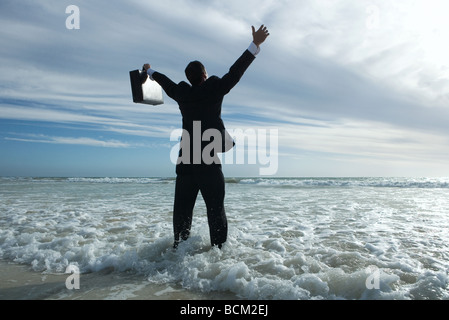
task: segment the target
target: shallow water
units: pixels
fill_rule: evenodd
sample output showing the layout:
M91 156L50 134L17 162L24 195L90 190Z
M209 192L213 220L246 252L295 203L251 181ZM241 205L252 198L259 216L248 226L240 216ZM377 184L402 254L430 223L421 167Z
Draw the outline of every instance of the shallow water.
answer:
M147 299L153 293L175 292L183 298L290 299L449 299L448 276L449 178L308 178L286 179L227 179L225 202L229 226L228 240L222 250L211 248L204 204L200 194L195 209L191 238L173 252L172 215L174 179L144 178L0 178L0 260L20 263L41 276L53 274L63 275L68 265L79 267L81 280L98 276L100 297L120 297L118 288L123 284L123 298ZM111 276L119 282L108 286ZM61 290L53 298L66 297ZM95 285L88 291L94 294ZM133 294L126 294L127 287ZM88 298L79 293L79 298ZM147 290L136 290L140 286Z

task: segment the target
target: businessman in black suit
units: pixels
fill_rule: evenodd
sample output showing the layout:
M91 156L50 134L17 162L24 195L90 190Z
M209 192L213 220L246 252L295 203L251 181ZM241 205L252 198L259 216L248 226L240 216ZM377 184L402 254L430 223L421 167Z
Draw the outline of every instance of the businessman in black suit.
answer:
M227 239L227 220L224 207L225 189L225 183L220 162L216 154L224 151L224 135L226 131L221 116L221 111L223 98L239 81L260 50L260 46L269 35L267 28L262 25L257 31L252 27L253 41L250 45L231 67L228 73L221 78L214 76L208 77L206 69L200 61L193 61L186 67L185 72L190 84L183 81L177 84L164 75L152 69L148 63L143 66L151 79L159 83L169 97L175 100L178 104L182 115L183 133L181 139L179 156L176 167L176 181L173 220L174 234L174 249L182 241L187 240L190 234L193 210L199 190L206 204L211 243L211 245L221 248ZM203 152L209 143L202 138L206 130L220 133L220 143L214 145L219 147ZM215 134L209 141L213 142L217 138Z

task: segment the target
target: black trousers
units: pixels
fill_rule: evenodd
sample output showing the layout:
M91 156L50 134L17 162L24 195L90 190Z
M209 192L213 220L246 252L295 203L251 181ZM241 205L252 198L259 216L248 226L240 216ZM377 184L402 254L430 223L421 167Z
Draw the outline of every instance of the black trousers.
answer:
M227 239L227 220L224 207L225 189L225 183L223 174L220 166L211 166L208 170L200 173L178 174L176 180L173 220L174 234L174 247L176 248L180 241L187 240L189 236L192 223L193 211L199 190L205 202L207 210L207 214L211 243L212 247L216 245L220 248Z

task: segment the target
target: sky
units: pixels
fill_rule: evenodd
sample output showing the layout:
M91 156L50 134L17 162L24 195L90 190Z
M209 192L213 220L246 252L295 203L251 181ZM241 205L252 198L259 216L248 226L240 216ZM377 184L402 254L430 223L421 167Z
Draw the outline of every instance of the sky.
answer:
M256 163L224 163L223 170L227 177L263 176L261 169L277 162L270 175L280 177L449 176L449 22L446 18L449 2L445 0L246 0L83 1L71 0L1 0L0 6L0 176L91 177L175 177L175 166L169 155L178 144L170 135L181 127L181 117L177 104L165 95L163 105L155 106L132 103L129 72L147 63L176 82L185 81L184 69L191 60L200 60L206 67L209 75L223 76L252 41L251 26L267 25L271 34L239 83L224 99L222 117L228 130L252 130L258 133L277 133L276 144L269 144L270 165L258 158Z

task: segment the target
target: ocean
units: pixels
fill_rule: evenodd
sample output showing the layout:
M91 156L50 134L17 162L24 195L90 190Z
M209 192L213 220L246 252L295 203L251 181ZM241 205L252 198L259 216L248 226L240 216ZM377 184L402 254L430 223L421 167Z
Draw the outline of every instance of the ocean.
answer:
M222 249L211 248L204 202L200 193L195 207L191 237L173 250L172 214L175 183L174 178L0 178L0 299L176 299L287 300L444 300L449 298L449 178L227 178L225 203L229 227L228 240Z

